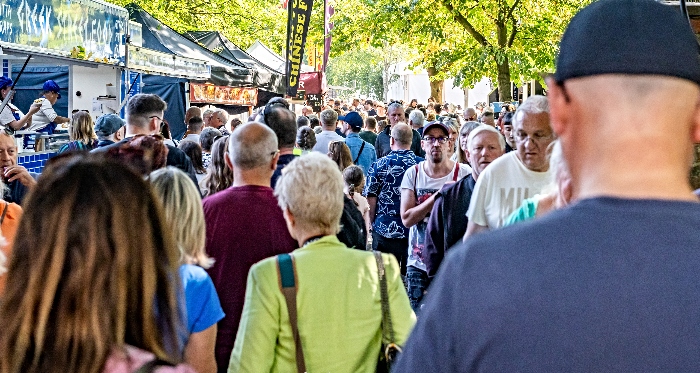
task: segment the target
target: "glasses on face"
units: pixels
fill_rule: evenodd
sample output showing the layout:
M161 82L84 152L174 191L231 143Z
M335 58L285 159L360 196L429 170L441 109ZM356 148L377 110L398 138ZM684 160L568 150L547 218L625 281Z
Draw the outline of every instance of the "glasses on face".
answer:
M149 119L157 118L162 124L163 120L161 117L157 116L153 115L155 116L150 116Z
M553 134L549 133L551 134L536 133L532 135L528 135L524 132L519 132L514 135L514 138L519 142L524 142L529 139L530 140L538 143L550 140L553 136Z
M428 136L427 136L422 138L422 140L427 142L429 144L434 144L436 140L440 146L441 144L445 144L449 139L449 137L443 136L436 137Z

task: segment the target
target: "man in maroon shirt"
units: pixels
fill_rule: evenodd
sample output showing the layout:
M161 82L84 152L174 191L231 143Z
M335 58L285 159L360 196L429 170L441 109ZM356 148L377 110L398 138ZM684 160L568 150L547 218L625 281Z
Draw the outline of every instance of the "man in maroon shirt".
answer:
M282 253L287 253L297 248L297 244L288 232L281 210L270 186L270 179L276 167L279 156L277 137L269 127L255 122L251 122L240 126L230 137L227 163L234 171L234 185L203 200L206 226L206 251L217 261L208 271L213 281L226 316L218 324L216 344L216 358L219 372L226 372L238 327L244 302L247 275L251 266L262 259Z

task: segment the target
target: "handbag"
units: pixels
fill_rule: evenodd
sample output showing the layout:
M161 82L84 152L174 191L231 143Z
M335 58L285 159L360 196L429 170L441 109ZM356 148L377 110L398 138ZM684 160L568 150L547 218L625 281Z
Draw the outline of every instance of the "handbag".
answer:
M382 314L382 342L377 364L377 373L389 372L392 366L402 351L401 347L395 343L395 337L391 318L385 270L383 259L380 251L373 251L377 264L380 287Z

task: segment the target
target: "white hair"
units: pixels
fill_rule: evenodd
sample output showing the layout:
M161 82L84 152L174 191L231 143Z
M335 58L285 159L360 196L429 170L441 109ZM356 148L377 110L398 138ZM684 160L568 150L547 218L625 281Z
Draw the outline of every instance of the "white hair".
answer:
M410 112L409 117L409 121L415 125L422 126L425 120L425 117L421 111L417 109L415 109Z
M494 133L498 135L498 140L501 150L505 150L506 143L504 137L500 133L500 132L493 127L485 124L481 124L475 128L471 131L468 137L467 144L467 148L472 152L472 144L476 136L482 132L487 131L485 132L490 132Z
M275 187L275 195L282 210L288 210L294 216L296 224L310 230L316 230L320 228L326 233L336 234L340 229L340 221L344 204L344 179L336 163L327 156L317 152L312 152L302 157L298 157L283 169Z
M545 113L549 114L550 111L547 97L540 95L534 95L525 100L517 109L513 117L512 122L514 128L519 125L521 120L524 113L534 114ZM523 113L523 115L518 114Z

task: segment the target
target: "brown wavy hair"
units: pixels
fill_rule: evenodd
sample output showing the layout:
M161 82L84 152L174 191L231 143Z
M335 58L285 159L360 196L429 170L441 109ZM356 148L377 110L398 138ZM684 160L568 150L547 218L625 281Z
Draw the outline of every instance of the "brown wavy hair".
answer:
M346 168L353 165L352 155L348 146L343 141L337 140L329 143L328 150L328 156L338 165L341 172Z
M207 174L201 182L201 187L203 196L208 196L216 193L229 187L233 184L233 172L226 164L225 159L228 150L229 136L222 136L214 141L211 150L211 161L207 170Z
M38 373L53 372L100 373L111 352L129 345L152 352L158 358L173 362L178 361L180 323L175 290L179 282L177 268L178 254L169 231L165 226L160 204L143 178L125 165L98 155L76 155L62 158L49 164L26 200L24 214L17 231L4 299L0 307L0 371L6 373Z

